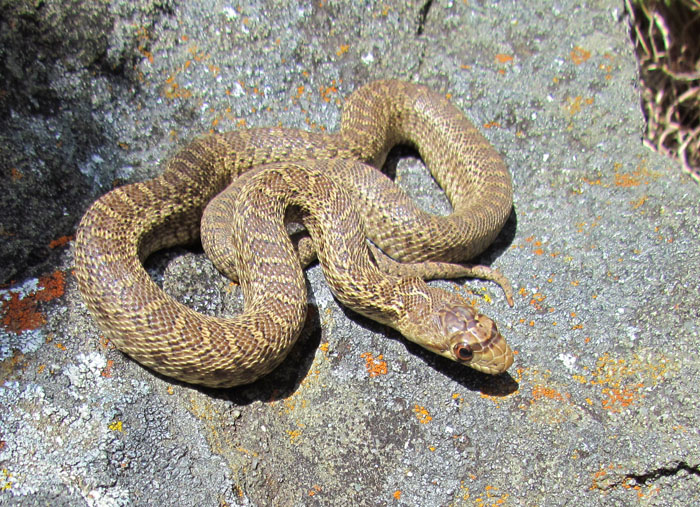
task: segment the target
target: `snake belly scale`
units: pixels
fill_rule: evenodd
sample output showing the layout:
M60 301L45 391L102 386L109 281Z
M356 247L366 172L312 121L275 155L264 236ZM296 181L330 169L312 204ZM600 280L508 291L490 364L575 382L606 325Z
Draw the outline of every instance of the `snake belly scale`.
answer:
M461 113L442 96L421 85L392 80L376 81L357 89L345 102L339 134L322 134L279 128L241 130L198 138L175 154L166 164L162 173L153 179L117 188L102 196L87 210L78 229L75 248L75 272L82 297L98 324L117 348L147 367L178 380L214 387L228 387L252 382L274 369L286 356L299 335L305 318L307 296L300 260L285 230L285 214L290 206L297 208L330 286L339 301L362 314L394 328L409 339L434 352L487 373L501 373L513 363L513 354L493 322L453 293L428 286L423 279L471 275L505 282L497 270L458 264L479 254L493 241L510 213L512 202L511 176L497 152ZM229 261L215 260L217 267L240 280L245 302L243 314L227 319L200 314L171 298L152 281L142 265L147 256L160 249L198 240L204 207L212 203L202 229L221 229L228 245L214 248L214 255L228 256ZM415 211L393 184L373 175L384 161L389 150L399 142L414 145L453 206L451 215L440 217ZM202 233L205 248L210 239Z

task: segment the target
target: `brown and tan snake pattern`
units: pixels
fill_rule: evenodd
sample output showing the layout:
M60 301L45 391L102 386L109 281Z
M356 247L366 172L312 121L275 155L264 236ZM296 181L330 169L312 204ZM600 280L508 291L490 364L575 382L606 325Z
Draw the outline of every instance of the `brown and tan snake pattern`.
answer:
M299 257L286 232L285 220L296 216L306 227L328 283L338 300L357 312L392 327L429 350L487 373L503 373L513 362L513 354L493 322L451 292L428 286L423 279L439 277L476 276L501 282L512 302L508 284L495 269L457 264L478 255L494 240L511 210L512 194L510 175L499 154L460 112L440 95L421 85L389 80L373 82L357 90L345 102L339 134L321 134L278 128L237 131L196 139L168 161L162 174L154 179L118 188L101 197L88 209L79 226L75 249L75 270L81 295L98 323L116 347L144 365L179 380L220 388L249 383L271 371L284 359L301 331L308 301ZM142 261L156 250L198 240L203 209L212 201L203 222L202 243L222 271L239 279L246 303L243 313L229 320L200 314L169 297L148 277ZM377 170L357 161L381 167L390 148L399 143L413 144L452 203L453 212L445 217L424 214Z

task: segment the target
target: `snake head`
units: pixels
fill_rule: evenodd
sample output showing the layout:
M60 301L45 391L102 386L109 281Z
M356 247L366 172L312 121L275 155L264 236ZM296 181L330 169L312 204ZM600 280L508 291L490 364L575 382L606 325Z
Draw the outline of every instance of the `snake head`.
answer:
M397 328L406 338L437 354L487 374L498 374L507 370L512 364L514 359L512 351L499 331L495 322L466 303L454 293L430 287L419 281L407 292L412 296L404 300L407 318L403 320Z
M441 334L446 338L437 353L455 361L469 366L484 373L491 374L497 374L505 371L513 364L513 355L512 351L500 333L495 322L484 315L479 313L471 306L461 304L448 306L440 309L436 312L435 320Z

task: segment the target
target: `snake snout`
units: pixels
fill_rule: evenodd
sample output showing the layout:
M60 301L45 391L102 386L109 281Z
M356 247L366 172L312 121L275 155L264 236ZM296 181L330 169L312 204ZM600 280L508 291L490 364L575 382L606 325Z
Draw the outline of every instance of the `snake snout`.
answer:
M514 363L514 356L510 347L500 333L496 330L495 334L492 334L490 338L482 349L478 354L475 352L475 358L469 365L475 369L484 373L491 374L499 374L504 372Z

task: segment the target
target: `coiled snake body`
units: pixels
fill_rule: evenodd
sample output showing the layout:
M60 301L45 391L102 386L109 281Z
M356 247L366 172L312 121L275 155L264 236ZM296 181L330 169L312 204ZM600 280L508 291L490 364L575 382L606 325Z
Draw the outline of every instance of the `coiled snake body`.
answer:
M513 362L513 354L493 322L450 292L428 286L423 279L472 275L505 283L501 275L484 267L455 264L483 252L499 232L512 207L511 175L494 149L449 101L423 86L397 81L376 81L357 90L346 100L339 134L319 134L279 128L245 130L199 138L177 153L167 164L162 174L154 179L118 188L101 197L88 209L78 229L75 250L75 271L81 295L98 323L115 346L149 368L183 381L221 388L248 383L271 371L284 359L302 329L306 310L306 290L299 258L287 234L284 217L292 206L309 232L325 276L337 298L353 310L392 327L429 350L487 373L504 372ZM210 201L202 227L202 242L219 269L240 280L245 300L244 313L228 320L197 313L168 296L150 279L141 262L157 249L195 241L200 235L200 219ZM423 213L382 174L358 160L380 168L390 148L401 142L415 146L453 205L452 215L441 217Z

